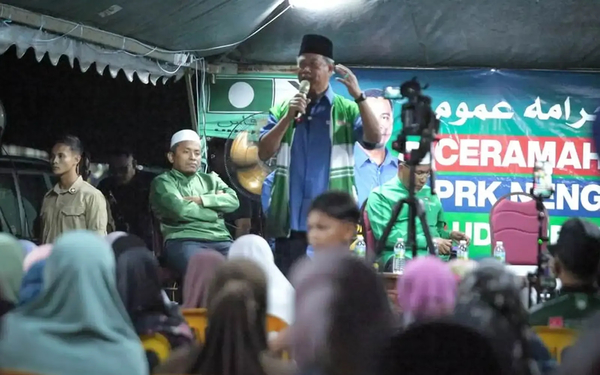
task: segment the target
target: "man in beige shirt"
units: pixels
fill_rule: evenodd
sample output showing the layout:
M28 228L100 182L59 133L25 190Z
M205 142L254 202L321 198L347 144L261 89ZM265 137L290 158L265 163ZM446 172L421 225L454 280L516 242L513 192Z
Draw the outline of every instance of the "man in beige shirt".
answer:
M84 229L96 232L101 235L106 235L108 218L106 201L102 193L84 180L81 175L85 166L83 151L80 140L73 136L67 136L56 143L52 150L50 159L53 172L59 178L59 182L44 196L41 212L41 237L42 243L51 243L62 234L68 231Z

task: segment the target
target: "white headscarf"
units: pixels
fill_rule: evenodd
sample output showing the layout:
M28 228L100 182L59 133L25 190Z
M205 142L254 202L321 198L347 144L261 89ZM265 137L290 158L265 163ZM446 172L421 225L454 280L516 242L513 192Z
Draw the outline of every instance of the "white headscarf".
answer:
M266 240L259 236L255 235L245 235L235 240L228 253L228 259L237 259L242 258L251 260L257 263L267 275L268 289L267 313L277 317L289 324L293 323L293 317L295 293L291 284L278 268L275 264L272 251Z

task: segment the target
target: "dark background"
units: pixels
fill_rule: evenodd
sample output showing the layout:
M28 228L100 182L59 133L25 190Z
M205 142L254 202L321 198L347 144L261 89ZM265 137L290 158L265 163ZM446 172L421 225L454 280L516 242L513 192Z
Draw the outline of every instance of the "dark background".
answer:
M7 119L5 133L2 140L3 144L11 144L49 151L56 139L68 133L80 137L87 152L91 154L92 161L99 162L105 161L110 152L119 147L127 147L135 153L140 165L167 166L165 155L171 135L177 130L192 127L184 78L177 82L169 80L167 84L143 84L136 78L130 83L121 71L114 80L107 71L101 77L93 64L86 73L82 73L76 61L72 69L67 58L63 56L56 67L52 65L47 56L38 64L32 49L28 51L21 60L17 58L14 46L0 56L0 99L4 106Z

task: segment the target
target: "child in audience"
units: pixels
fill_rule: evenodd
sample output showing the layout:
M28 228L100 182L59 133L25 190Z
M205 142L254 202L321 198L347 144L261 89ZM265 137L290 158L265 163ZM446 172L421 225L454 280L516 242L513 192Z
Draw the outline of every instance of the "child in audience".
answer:
M338 191L328 191L318 196L312 203L309 211L307 223L308 229L308 238L309 248L307 252L310 255L313 250L316 252L349 251L350 246L356 234L356 230L359 223L360 213L356 200L350 195L344 192Z

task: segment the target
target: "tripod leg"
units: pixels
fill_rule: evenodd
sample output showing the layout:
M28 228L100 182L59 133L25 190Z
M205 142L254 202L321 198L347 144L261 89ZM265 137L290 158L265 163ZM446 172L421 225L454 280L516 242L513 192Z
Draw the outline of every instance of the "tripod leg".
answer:
M419 219L426 239L428 250L431 255L436 255L434 251L433 242L429 226L428 227L426 216L421 202L415 199L413 204L416 209L416 215Z

